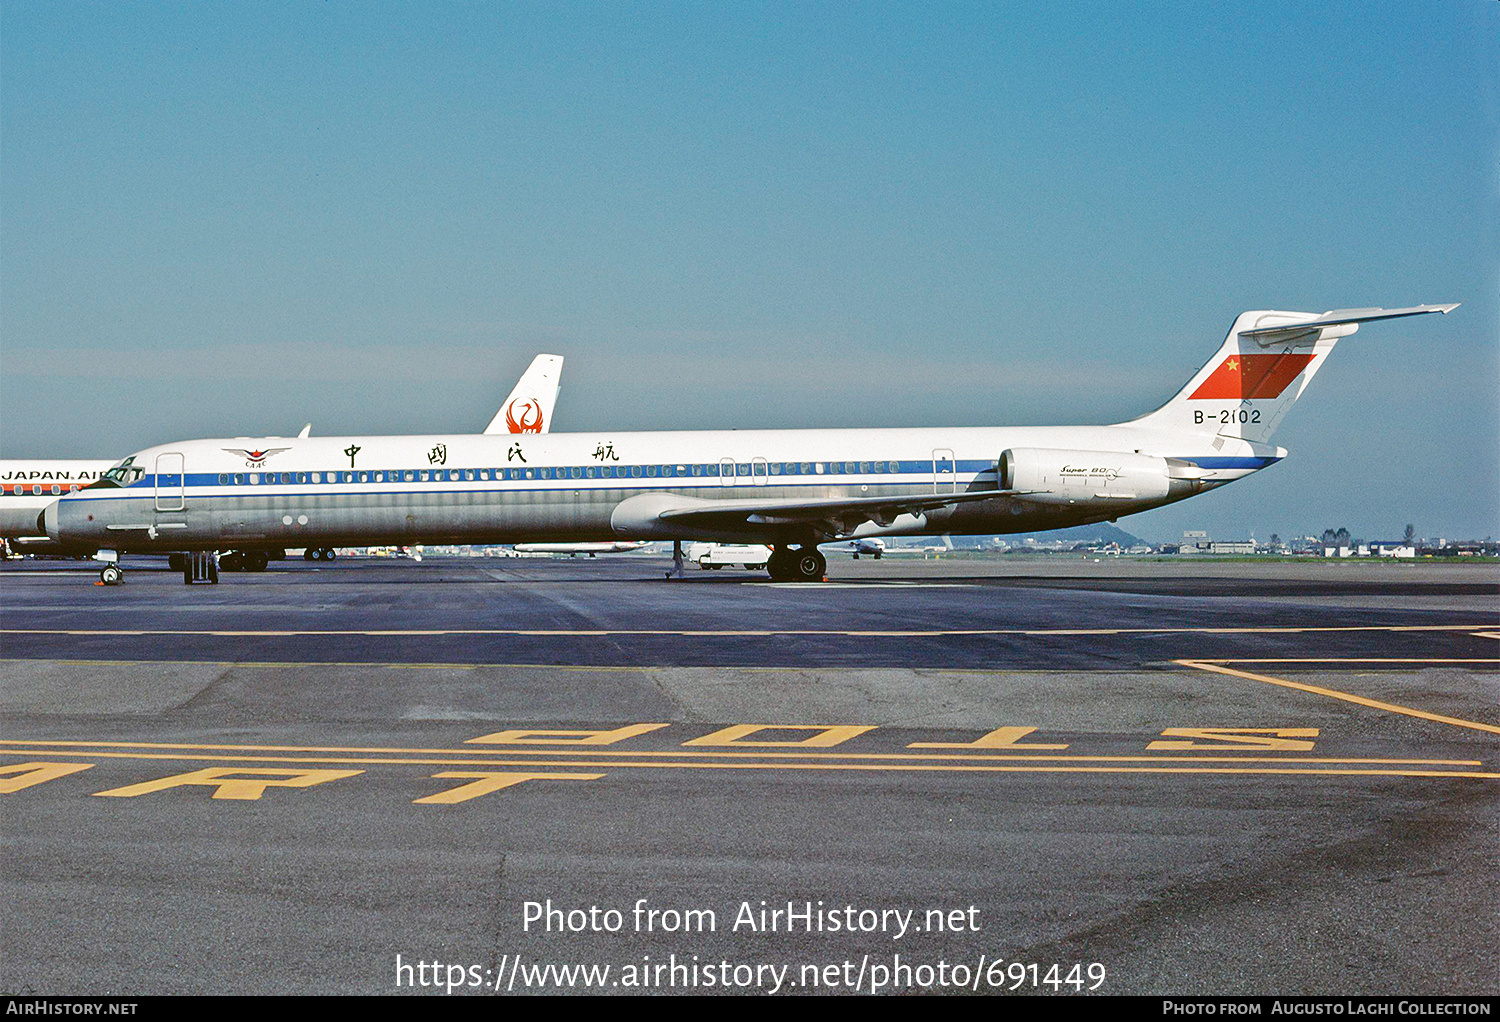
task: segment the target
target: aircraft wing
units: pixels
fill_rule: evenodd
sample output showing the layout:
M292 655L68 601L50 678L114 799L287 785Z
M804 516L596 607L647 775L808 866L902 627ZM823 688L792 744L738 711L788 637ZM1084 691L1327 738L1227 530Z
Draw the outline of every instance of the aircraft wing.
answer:
M717 500L685 497L673 494L646 494L622 502L612 519L619 525L631 525L664 532L674 525L700 530L724 530L730 533L767 526L825 524L831 534L847 533L867 520L886 527L902 514L916 514L965 503L1019 495L1025 491L993 490L864 497L826 497Z

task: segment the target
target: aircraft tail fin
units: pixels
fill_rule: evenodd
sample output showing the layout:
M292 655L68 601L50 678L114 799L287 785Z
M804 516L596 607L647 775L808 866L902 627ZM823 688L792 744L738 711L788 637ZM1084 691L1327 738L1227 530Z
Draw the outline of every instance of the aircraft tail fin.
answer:
M560 375L564 359L561 355L538 354L518 382L515 388L483 431L485 435L515 433L546 433L550 429L552 413L560 386Z
M1240 313L1219 350L1174 398L1157 410L1127 424L1156 432L1189 433L1215 439L1236 439L1265 443L1322 365L1338 339L1355 333L1361 323L1432 313L1446 313L1459 306L1455 303L1392 309L1369 308L1331 311L1323 314L1264 310Z

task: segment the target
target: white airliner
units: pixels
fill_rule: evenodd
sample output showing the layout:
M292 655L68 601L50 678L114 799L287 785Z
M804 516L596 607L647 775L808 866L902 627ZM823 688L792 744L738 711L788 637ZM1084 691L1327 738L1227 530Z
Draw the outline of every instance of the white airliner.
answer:
M46 532L56 540L98 547L105 582L119 581L118 553L162 549L203 551L199 563L224 548L436 543L604 542L619 539L764 543L775 548L768 567L773 578L814 580L826 571L818 543L874 535L987 534L1036 531L1117 519L1222 486L1277 462L1288 453L1268 440L1337 342L1364 322L1452 310L1457 305L1428 305L1399 309L1355 309L1320 314L1253 310L1237 317L1219 350L1175 397L1154 412L1128 422L1095 426L762 430L630 433L609 431L533 436L371 436L272 441L196 440L151 447L132 455L91 486L61 497L45 511Z
M98 479L100 474L118 463L114 460L0 460L0 545L19 554L64 552L64 548L47 536L38 520L43 510L61 494L74 491ZM559 387L564 357L545 353L536 356L485 429L484 435L512 433L548 433ZM296 441L306 441L311 435L310 423L299 432ZM259 438L256 444L268 445L282 438ZM264 566L256 554L251 554L249 564ZM332 554L331 547L316 548L326 557Z
M611 541L568 543L520 543L514 545L514 550L520 553L557 553L573 555L582 554L592 557L600 553L613 553L632 552L648 545L650 541L615 540Z

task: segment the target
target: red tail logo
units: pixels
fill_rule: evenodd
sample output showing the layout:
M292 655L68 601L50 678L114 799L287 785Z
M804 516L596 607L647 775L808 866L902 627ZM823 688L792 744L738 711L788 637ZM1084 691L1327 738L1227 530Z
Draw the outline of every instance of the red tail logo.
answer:
M524 399L518 398L511 401L506 407L505 416L509 432L514 433L540 433L543 425L543 414L539 402L534 399Z
M1315 356L1311 354L1286 354L1231 354L1213 371L1191 395L1189 399L1239 400L1250 399L1273 399L1279 396L1302 372Z

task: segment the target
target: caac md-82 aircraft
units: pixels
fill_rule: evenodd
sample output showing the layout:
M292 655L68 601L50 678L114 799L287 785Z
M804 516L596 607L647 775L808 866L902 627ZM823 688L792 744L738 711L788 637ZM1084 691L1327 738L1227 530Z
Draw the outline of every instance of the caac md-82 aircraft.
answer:
M200 568L218 549L348 544L591 542L633 538L769 544L772 578L820 580L826 568L819 542L875 535L996 534L1044 530L1115 519L1177 501L1239 479L1279 461L1287 452L1268 439L1340 339L1366 322L1452 310L1457 305L1426 305L1399 309L1353 309L1320 314L1255 310L1238 315L1218 352L1160 409L1128 422L1095 426L991 427L556 433L538 436L363 436L251 443L208 439L166 444L137 452L80 492L64 495L44 511L45 529L56 540L98 547L105 582L118 582L120 551L197 550Z
M75 491L97 480L101 474L120 463L116 461L54 460L0 460L0 546L15 553L90 553L73 545L60 544L45 534L40 520L41 512L61 494ZM543 352L535 357L484 430L484 435L548 432L560 385L560 378L564 357ZM251 568L266 566L256 550L238 551ZM299 442L310 438L311 423L296 436ZM259 438L257 442L267 447L281 438ZM137 477L144 474L143 468L131 474ZM331 548L314 548L331 553Z

